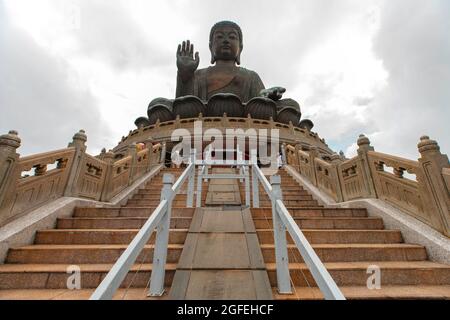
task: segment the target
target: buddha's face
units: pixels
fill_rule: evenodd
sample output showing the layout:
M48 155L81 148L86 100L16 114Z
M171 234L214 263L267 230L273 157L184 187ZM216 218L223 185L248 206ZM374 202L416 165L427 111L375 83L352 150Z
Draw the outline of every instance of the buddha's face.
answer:
M216 60L232 60L236 61L239 55L240 51L240 43L239 34L234 28L230 27L221 27L214 31L212 41L212 45L211 49L214 55Z

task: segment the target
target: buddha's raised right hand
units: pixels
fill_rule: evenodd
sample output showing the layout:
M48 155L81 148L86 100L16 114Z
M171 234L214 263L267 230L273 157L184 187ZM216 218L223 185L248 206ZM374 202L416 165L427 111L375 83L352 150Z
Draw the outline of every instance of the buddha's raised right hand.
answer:
M195 52L195 59L194 56L194 45L188 40L181 43L183 44L179 44L177 52L177 65L178 71L182 78L186 80L193 76L194 73L197 69L199 65L200 60L198 52Z

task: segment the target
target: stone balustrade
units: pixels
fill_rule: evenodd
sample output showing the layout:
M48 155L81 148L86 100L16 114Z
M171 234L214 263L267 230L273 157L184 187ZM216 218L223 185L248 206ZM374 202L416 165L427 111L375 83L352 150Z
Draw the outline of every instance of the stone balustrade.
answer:
M204 131L211 129L219 130L224 134L227 129L244 130L250 129L261 130L279 129L279 139L281 143L292 144L299 143L303 146L316 146L321 153L332 154L333 152L328 146L323 138L320 138L318 134L307 129L302 128L289 124L280 123L275 121L271 118L268 120L254 119L249 116L245 118L239 117L230 117L225 114L221 117L205 117L201 114L196 118L188 118L182 119L179 117L173 120L164 122L157 121L155 124L138 128L129 132L128 136L122 138L118 144L113 150L117 153L122 153L127 150L128 146L133 143L139 143L151 137L156 141L166 142L167 144L171 143L172 134L175 129L185 129L194 135L194 123L200 122Z
M364 198L378 198L394 206L446 235L450 237L450 167L448 157L440 152L438 144L426 136L422 137L418 146L421 158L415 161L377 152L372 147L368 138L362 135L358 140L358 156L344 161L337 155L323 157L314 147L307 150L304 146L294 145L287 145L285 150L287 163L293 167L310 182L337 202L342 202Z
M128 155L120 159L116 159L116 153L103 151L99 156L95 157L86 153L86 144L87 138L86 133L82 130L73 136L73 141L64 149L25 157L21 157L17 152L21 142L17 132L11 131L6 135L0 136L0 226L5 224L51 201L64 196L69 197L76 197L100 201L108 201L129 186L163 160L162 152L163 148L162 144L153 145L150 140L138 150L135 144L130 145Z

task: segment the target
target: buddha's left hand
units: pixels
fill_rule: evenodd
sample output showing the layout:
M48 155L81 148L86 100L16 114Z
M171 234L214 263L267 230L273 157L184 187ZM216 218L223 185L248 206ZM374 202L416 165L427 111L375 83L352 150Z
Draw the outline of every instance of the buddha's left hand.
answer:
M272 87L272 88L261 90L260 95L260 96L268 98L272 100L277 101L281 99L283 94L286 92L286 89L282 87Z

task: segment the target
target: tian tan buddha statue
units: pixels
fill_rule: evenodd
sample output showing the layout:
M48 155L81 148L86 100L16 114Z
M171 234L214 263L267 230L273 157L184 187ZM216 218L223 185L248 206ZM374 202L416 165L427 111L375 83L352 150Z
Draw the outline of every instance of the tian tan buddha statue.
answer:
M230 117L245 117L249 115L253 118L267 120L271 118L275 121L287 124L291 123L296 126L304 126L299 122L301 116L299 103L291 99L281 99L285 89L281 87L276 87L265 89L264 84L256 72L240 67L243 44L243 35L241 29L235 22L223 21L215 24L210 31L209 45L211 53L211 66L203 69L198 69L200 61L199 53L194 51L194 45L188 40L179 45L176 55L178 72L177 76L176 99L172 100L161 98L156 99L151 102L148 109L148 118L140 118L136 120L135 124L140 127L156 123L157 119L161 122L172 120L177 116L181 118L195 118L199 115L221 117L225 113ZM309 120L307 129L312 128Z

